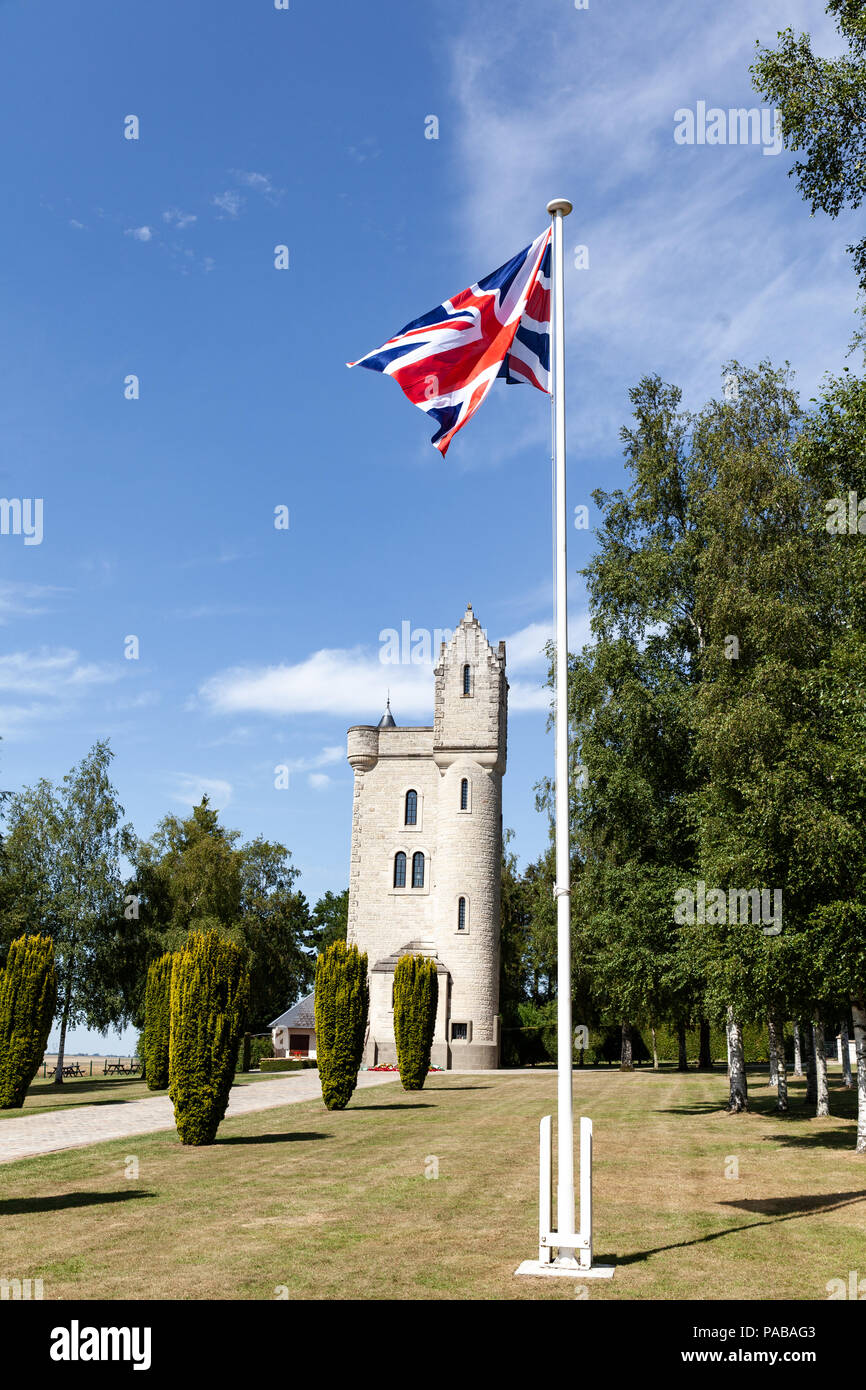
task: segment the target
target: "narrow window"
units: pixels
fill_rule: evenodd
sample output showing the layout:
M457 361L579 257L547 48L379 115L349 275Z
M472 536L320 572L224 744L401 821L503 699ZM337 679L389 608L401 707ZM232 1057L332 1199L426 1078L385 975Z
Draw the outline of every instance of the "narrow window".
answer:
M452 1041L467 1041L468 1037L468 1027L466 1022L452 1022Z
M461 779L460 800L460 809L464 811L468 810L469 806L469 783L467 778Z
M461 896L458 901L458 931L465 931L466 927L466 898Z
M424 884L424 854L421 852L417 852L413 855L412 866L412 888L423 888ZM405 855L404 857L404 873L405 871Z
M466 697L471 694L471 669L469 663L463 666L463 693Z
M406 886L406 877L407 859L406 854L402 852L398 852L395 857L394 864L394 888L402 888Z
M405 825L415 825L417 822L417 792L414 790L410 790L406 793L405 806Z

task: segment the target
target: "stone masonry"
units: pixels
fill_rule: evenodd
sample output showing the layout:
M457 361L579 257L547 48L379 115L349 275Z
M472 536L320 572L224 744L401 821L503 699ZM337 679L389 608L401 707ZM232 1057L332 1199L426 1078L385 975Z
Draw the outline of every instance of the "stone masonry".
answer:
M401 954L426 953L437 960L440 993L432 1063L447 1068L497 1068L499 1060L499 931L502 837L501 785L506 763L507 688L504 643L491 648L470 605L449 643L442 643L435 671L434 727L397 727L387 713L379 726L355 726L348 731L348 759L355 773L350 876L348 939L368 955L370 974L370 1022L366 1052L366 1065L397 1060L393 1028L393 971ZM394 862L399 854L406 855L405 886L399 885ZM413 791L418 799L414 823L407 823L407 795ZM413 886L416 855L423 855L423 885Z

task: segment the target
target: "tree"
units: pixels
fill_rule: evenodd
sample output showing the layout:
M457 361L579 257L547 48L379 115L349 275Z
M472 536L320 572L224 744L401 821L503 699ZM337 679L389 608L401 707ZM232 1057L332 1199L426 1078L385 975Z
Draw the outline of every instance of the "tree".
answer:
M57 993L53 942L48 936L21 936L12 942L4 971L0 971L0 1108L22 1108L27 1091L44 1056L56 1004Z
M179 950L191 933L214 929L246 950L250 977L250 1030L263 1031L272 1018L309 988L315 964L303 948L309 915L306 898L293 887L299 875L285 846L259 838L240 845L240 832L222 826L206 795L185 820L172 815L165 817L150 840L137 845L135 875L130 887L140 901L142 938L147 944L147 959L139 964L140 979L135 1002L135 1019L140 1023L144 1010L144 983L148 961L166 950Z
M347 887L340 894L335 894L329 890L316 903L310 915L305 937L305 945L313 950L318 954L323 952L336 940L346 940L348 920L348 900L349 892Z
M108 775L113 755L107 741L99 741L56 789L46 778L10 799L4 850L8 884L7 933L14 936L22 930L50 935L54 943L60 1025L56 1084L61 1085L67 1027L80 1021L100 1031L125 1022L130 1015L123 984L127 953L136 934L136 923L125 917L126 898L121 871L122 856L131 852L134 840L130 826L120 824L124 813Z
M366 954L359 953L356 947L337 939L317 960L315 982L315 1016L317 1063L324 1102L329 1110L346 1108L354 1091L362 1059L369 1012L368 962Z
M756 89L778 108L785 148L806 153L806 159L796 161L789 173L796 175L798 188L814 214L819 209L835 219L844 208L858 209L866 192L866 10L861 0L829 0L825 11L834 17L841 36L847 41L847 51L834 59L823 59L813 53L809 34L796 34L789 28L779 34L777 48L760 47L751 71ZM866 292L866 238L847 248L852 255L862 291Z
M171 980L174 955L168 951L151 964L148 971L145 1001L144 1058L146 1079L150 1090L164 1090L169 1084L169 1064L171 1017Z
M422 955L407 954L398 961L394 974L394 1026L398 1063L404 1090L413 1091L422 1089L429 1071L438 1002L438 979L435 961Z
M249 1001L249 981L243 949L214 930L192 933L175 960L171 975L171 1021L169 1063L169 1089L174 1108L178 1135L184 1145L207 1145L213 1142L226 1109L233 1079L240 1040L245 1027Z

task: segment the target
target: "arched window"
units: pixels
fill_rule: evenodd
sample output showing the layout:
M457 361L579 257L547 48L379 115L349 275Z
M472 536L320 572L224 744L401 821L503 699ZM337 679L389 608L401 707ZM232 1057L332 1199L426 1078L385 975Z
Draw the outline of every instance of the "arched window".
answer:
M463 666L463 693L466 697L471 694L471 668L469 664Z
M395 855L394 866L394 873L393 886L396 888L404 888L406 884L407 855L403 852L399 852Z
M424 872L425 868L424 855L420 850L413 855L412 864L412 888L424 888Z
M467 778L461 779L460 798L460 808L463 812L469 809L469 782Z
M409 790L406 794L405 803L405 825L415 825L417 822L417 801L418 803L417 791L413 790Z
M458 901L458 922L457 927L458 931L466 931L466 898L461 896Z

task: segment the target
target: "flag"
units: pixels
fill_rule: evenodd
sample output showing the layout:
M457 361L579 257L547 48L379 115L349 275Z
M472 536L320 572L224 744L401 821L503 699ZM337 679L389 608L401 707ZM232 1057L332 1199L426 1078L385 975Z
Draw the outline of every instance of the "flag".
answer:
M510 384L527 382L547 393L550 389L550 288L551 228L496 271L411 323L380 347L347 367L360 366L393 376L409 400L435 419L439 428L431 441L444 457L456 432L473 416L498 376Z

